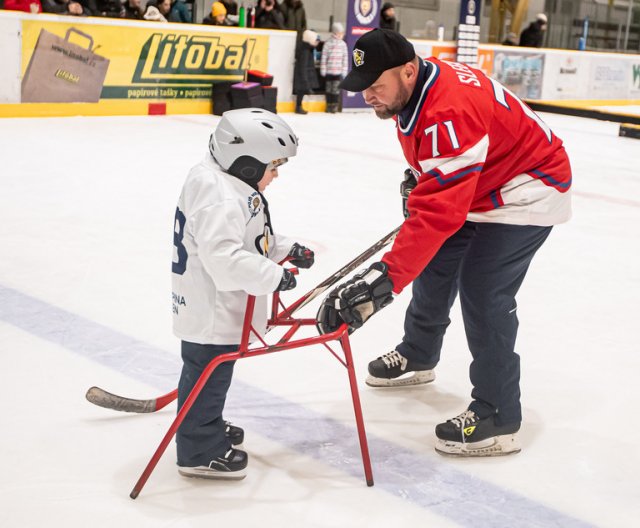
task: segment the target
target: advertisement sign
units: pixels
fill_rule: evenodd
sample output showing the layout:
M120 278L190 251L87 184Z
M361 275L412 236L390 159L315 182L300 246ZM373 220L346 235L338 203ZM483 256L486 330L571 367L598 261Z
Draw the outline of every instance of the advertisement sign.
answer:
M588 60L584 55L576 53L555 54L546 54L545 75L545 87L542 96L545 99L574 99L587 98L588 94L588 77L589 73Z
M633 98L640 98L640 61L630 63L631 73L630 78L631 82L630 91L630 96Z
M629 85L629 76L632 72L628 69L628 65L621 61L614 61L598 57L592 60L589 82L591 98L596 99L618 98L622 99L627 97Z
M495 52L493 73L492 77L508 88L518 96L523 99L538 99L541 97L542 85L542 76L544 67L545 55L541 53L505 52L496 50Z
M345 37L349 53L349 58L350 70L353 66L353 55L356 41L364 34L373 29L379 27L380 10L381 6L378 0L348 0L347 5L347 21ZM361 93L345 92L343 95L343 107L348 108L368 108L363 98Z
M90 24L23 20L22 72L22 86L23 102L95 102L107 99L137 100L142 99L210 99L212 82L219 80L242 80L246 69L268 70L268 35L227 33L189 30L164 29L129 26L104 26Z
M93 38L75 28L69 28L63 38L42 29L39 35L22 79L21 90L21 102L98 102L110 61L104 57L93 52ZM69 41L70 36L75 33L85 40L89 47L83 47Z
M493 69L494 53L493 49L478 49L477 64L472 66L477 68L487 75L491 76ZM456 61L457 55L457 48L452 45L434 45L431 50L431 55L441 60Z

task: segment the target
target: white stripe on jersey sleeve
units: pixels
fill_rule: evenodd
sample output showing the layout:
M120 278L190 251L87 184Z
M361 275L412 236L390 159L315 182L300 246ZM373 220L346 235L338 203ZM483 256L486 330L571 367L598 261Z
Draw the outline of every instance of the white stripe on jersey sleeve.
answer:
M432 158L424 160L419 162L423 173L427 173L437 168L445 176L470 166L484 163L486 159L489 145L489 137L487 133L474 145L461 154L454 157Z

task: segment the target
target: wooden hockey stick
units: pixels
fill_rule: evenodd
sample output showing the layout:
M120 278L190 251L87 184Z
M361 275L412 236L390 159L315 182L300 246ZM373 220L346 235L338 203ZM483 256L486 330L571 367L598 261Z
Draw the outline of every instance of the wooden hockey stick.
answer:
M393 241L402 226L398 227L380 239L348 263L331 275L289 307L285 309L281 316L290 317L320 295L337 282L349 274ZM145 400L133 399L113 394L94 386L89 389L86 394L86 400L98 406L118 411L138 413L150 413L162 409L177 398L177 389L156 398Z

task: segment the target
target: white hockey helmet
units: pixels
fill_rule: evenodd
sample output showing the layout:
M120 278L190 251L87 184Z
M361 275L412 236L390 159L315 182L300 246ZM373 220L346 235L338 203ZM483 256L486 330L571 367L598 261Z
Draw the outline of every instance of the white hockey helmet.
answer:
M258 108L245 108L224 112L221 120L210 138L209 145L210 152L218 164L226 171L244 181L253 187L257 187L257 183L262 177L268 165L278 166L297 153L298 140L290 126L279 116L266 110Z

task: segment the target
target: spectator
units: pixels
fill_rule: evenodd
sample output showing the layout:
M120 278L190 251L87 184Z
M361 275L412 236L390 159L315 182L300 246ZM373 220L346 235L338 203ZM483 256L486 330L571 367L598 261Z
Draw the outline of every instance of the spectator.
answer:
M157 7L161 15L168 21L169 15L171 11L172 7L172 0L157 0Z
M124 16L124 7L120 0L85 0L86 2L85 6L90 11L89 15L116 18L120 18Z
M171 7L168 18L169 22L186 23L192 23L192 16L191 12L183 0L174 0Z
M143 17L144 19L149 21L164 22L168 22L166 17L164 13L168 14L170 10L170 0L153 0L148 2Z
M40 0L4 0L4 9L8 10L21 11L29 13L36 14L42 12L42 6Z
M380 28L389 29L395 31L397 30L397 21L395 17L395 9L393 4L389 2L385 2L381 8L380 19Z
M127 0L123 5L123 11L122 18L137 20L143 20L143 11L141 5L141 0Z
M236 25L228 18L226 8L222 2L213 2L211 9L211 14L203 19L203 24L209 25L226 26L232 26Z
M276 0L261 0L256 10L255 27L259 28L278 29L285 29L284 16L280 10Z
M322 52L320 64L320 73L325 79L325 94L327 106L326 110L329 114L338 112L340 105L340 91L339 84L340 80L346 76L348 71L348 49L344 39L344 28L342 24L335 22L332 26L332 33L329 39L324 45Z
M502 45L509 46L517 46L518 44L518 38L516 34L517 33L509 32L506 36L505 40L502 43Z
M309 30L304 30L302 39L297 42L295 54L295 60L293 86L293 92L296 96L296 102L295 113L303 115L308 113L303 109L302 104L304 95L309 94L319 87L313 52L318 43L318 35L315 31Z
M227 16L234 16L234 17L238 15L238 6L235 0L222 0L221 2L225 7L227 11Z
M91 13L79 2L72 0L41 0L42 8L43 12L48 13L52 13L61 15L76 16L89 16Z
M284 0L280 5L280 9L284 15L285 29L297 31L297 36L299 42L302 38L302 34L307 28L306 12L301 0Z
M533 22L521 33L519 45L523 47L534 47L538 48L542 47L544 35L547 27L547 16L543 13L541 13L536 16L536 20Z

